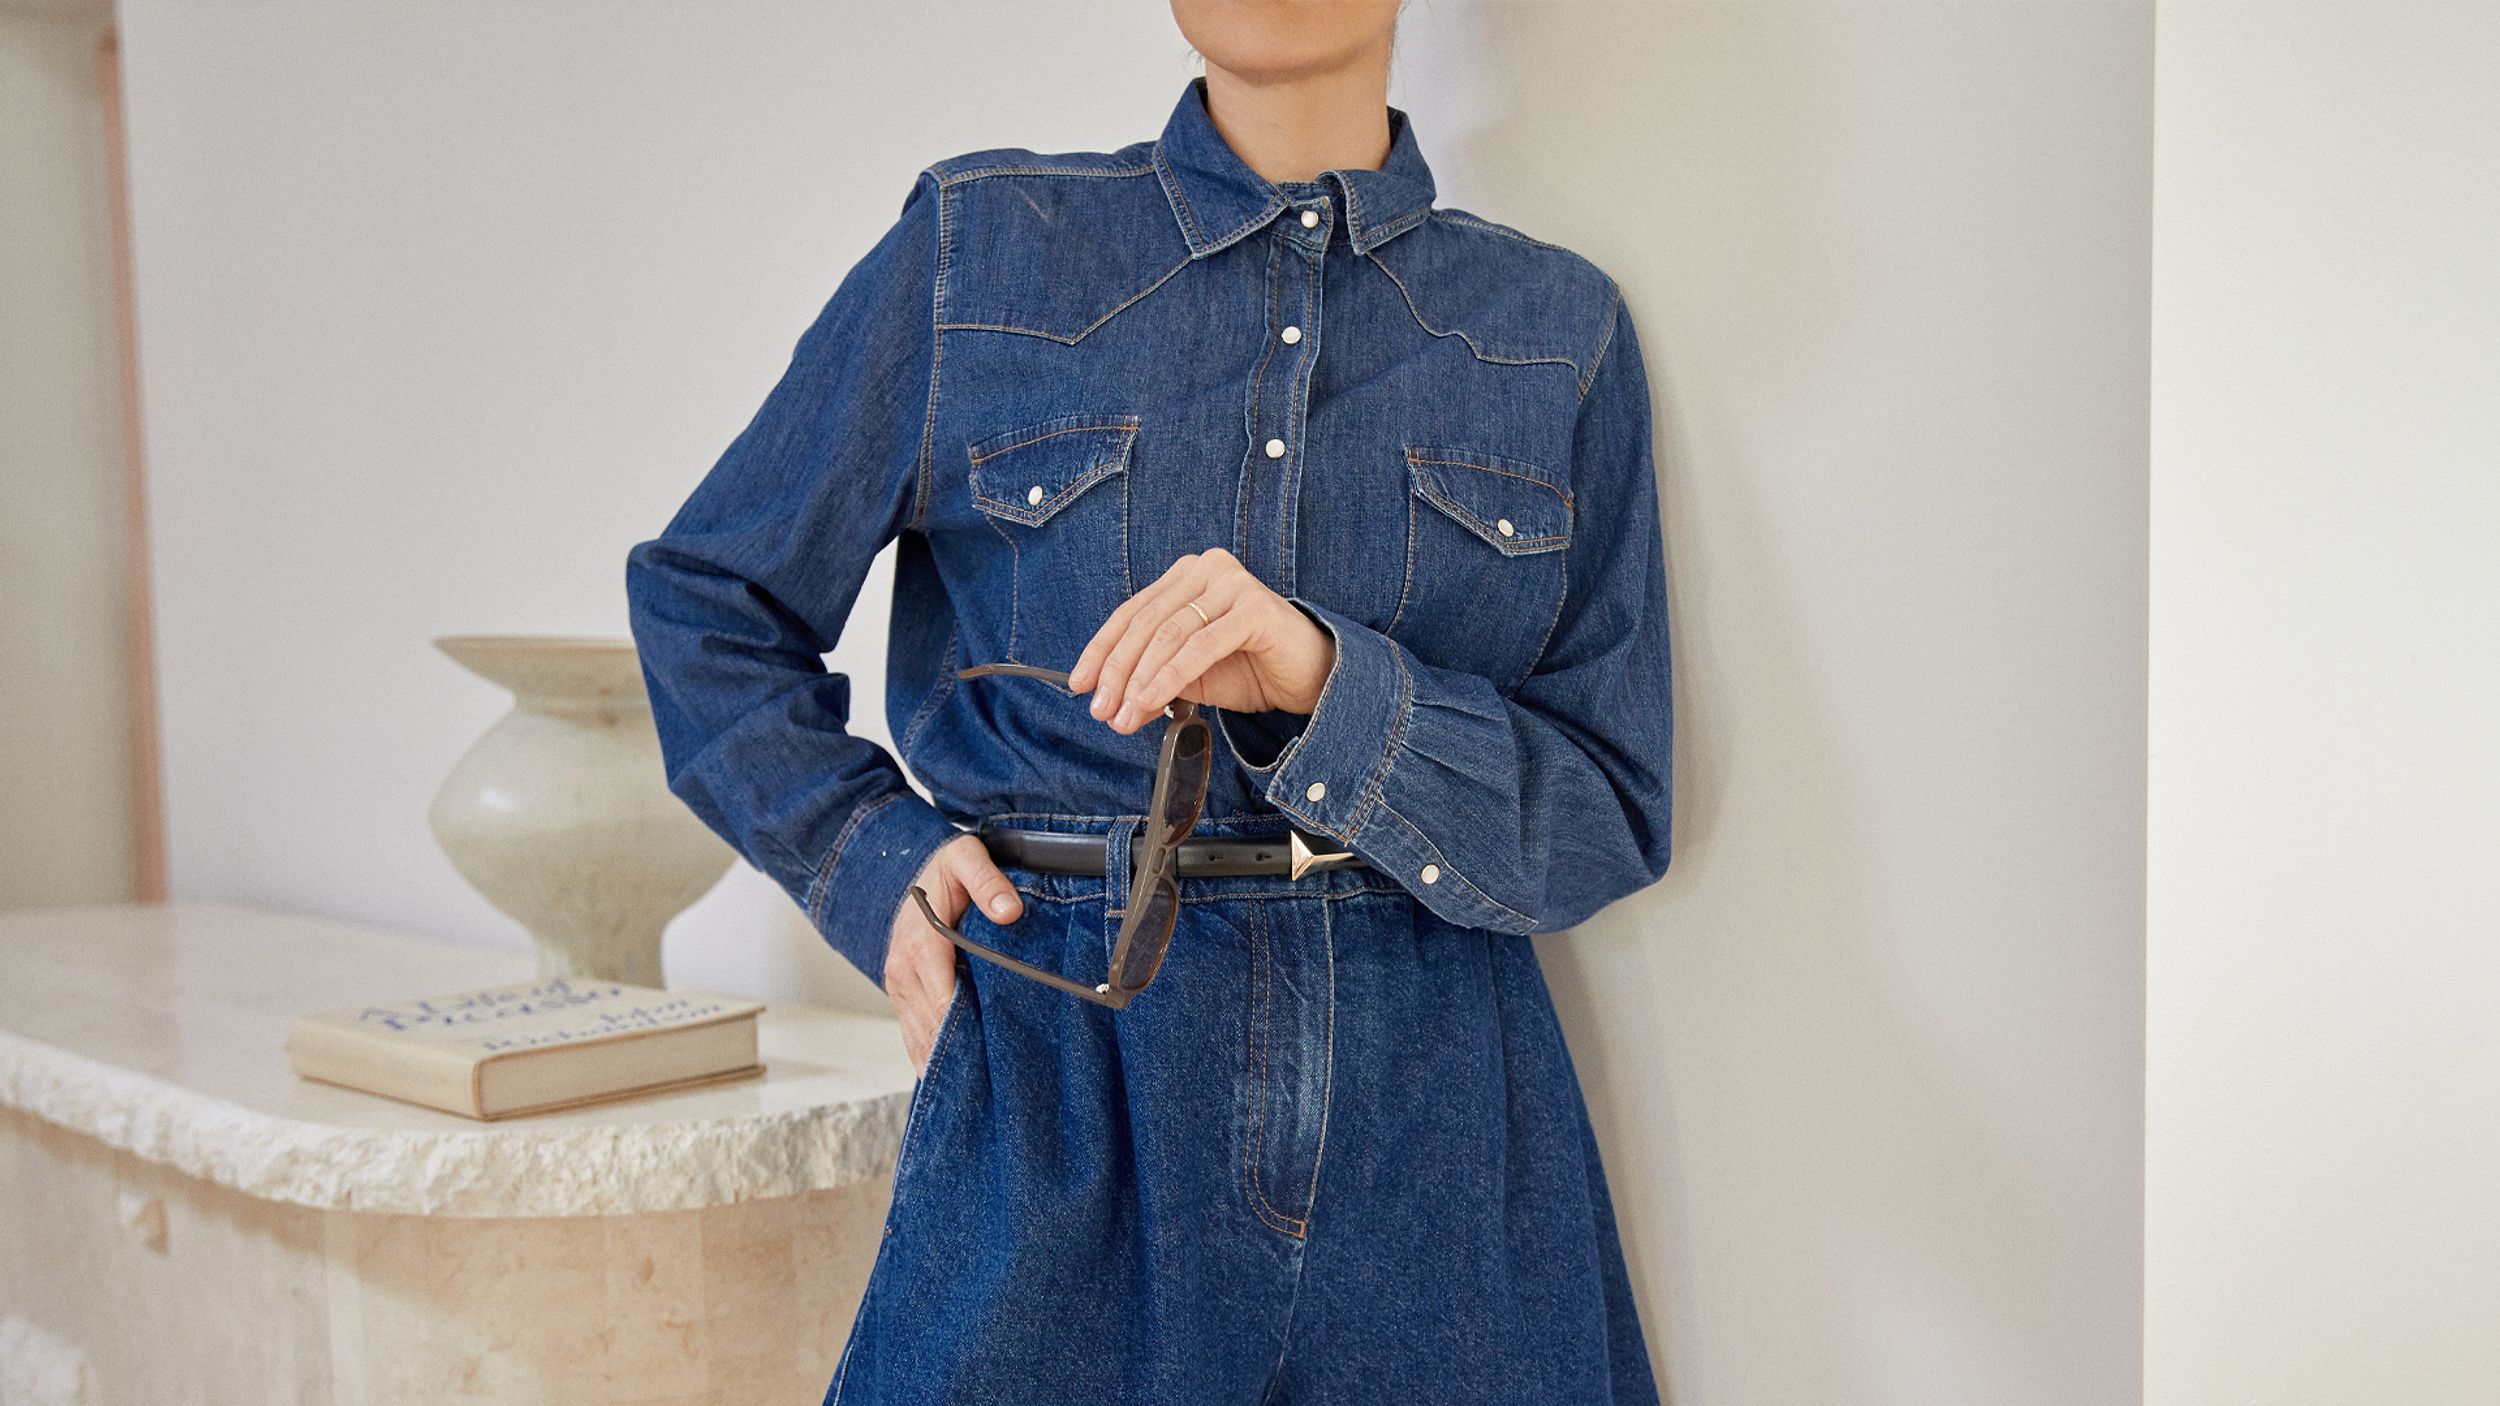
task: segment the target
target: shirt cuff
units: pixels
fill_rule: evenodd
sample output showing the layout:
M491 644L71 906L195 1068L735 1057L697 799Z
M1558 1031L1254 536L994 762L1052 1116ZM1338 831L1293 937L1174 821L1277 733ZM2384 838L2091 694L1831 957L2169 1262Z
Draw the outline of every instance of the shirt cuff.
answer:
M1291 601L1329 632L1335 641L1335 658L1313 710L1270 767L1250 769L1265 778L1264 798L1308 830L1349 844L1377 807L1397 743L1412 712L1412 680L1398 645L1383 635L1327 607L1294 596Z
M1270 768L1249 768L1265 779L1264 798L1313 833L1334 838L1391 877L1434 913L1458 926L1522 934L1537 930L1532 919L1477 888L1430 835L1390 804L1386 793L1399 753L1418 724L1417 669L1402 644L1329 608L1296 597L1291 600L1331 633L1337 656L1313 711ZM1430 719L1432 699L1419 715ZM1454 817L1432 818L1446 827Z
M905 789L871 801L855 814L824 860L805 906L808 918L825 940L883 990L885 961L896 916L914 879L937 847L965 832L919 794Z

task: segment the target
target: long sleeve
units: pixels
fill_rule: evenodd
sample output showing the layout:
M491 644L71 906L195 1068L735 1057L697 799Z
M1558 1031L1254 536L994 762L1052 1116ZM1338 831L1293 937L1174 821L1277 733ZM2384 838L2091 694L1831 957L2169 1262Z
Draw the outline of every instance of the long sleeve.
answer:
M933 298L938 267L938 188L924 174L889 232L847 276L798 343L784 376L659 536L630 550L626 575L630 615L672 790L704 821L789 893L832 946L880 985L892 919L908 885L934 848L962 831L915 791L888 750L850 734L851 680L823 668L877 553L915 520L934 370Z
M1536 668L1509 697L1484 677L1427 664L1397 641L1308 599L1293 602L1334 636L1337 660L1308 719L1269 713L1224 719L1228 737L1269 801L1313 832L1334 838L1398 880L1438 915L1460 925L1520 933L1565 929L1661 877L1669 864L1672 741L1667 590L1645 370L1629 315L1617 304L1616 325L1582 402L1574 434L1574 524L1559 618Z

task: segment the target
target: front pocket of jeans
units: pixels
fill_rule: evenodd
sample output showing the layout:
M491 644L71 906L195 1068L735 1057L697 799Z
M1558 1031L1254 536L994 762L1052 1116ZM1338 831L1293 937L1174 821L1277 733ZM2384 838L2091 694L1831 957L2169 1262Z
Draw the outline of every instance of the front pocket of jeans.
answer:
M1006 604L1007 659L1048 667L1069 668L1083 644L1132 590L1127 560L1127 479L1139 424L1135 415L1082 413L1053 417L975 440L967 446L971 497L1012 556L1012 594Z
M944 1076L951 1065L949 1060L966 1017L966 1009L974 999L969 976L958 970L956 987L950 996L935 1033L926 1065L912 1087L911 1102L899 1145L895 1170L895 1193L898 1200L917 1160L917 1150L926 1141L925 1130L936 1113L935 1105L944 1088Z
M1405 449L1409 491L1409 533L1406 578L1388 633L1429 663L1489 677L1509 692L1532 670L1552 631L1567 588L1567 556L1574 525L1574 502L1566 484L1551 472L1522 460L1475 450L1412 444Z

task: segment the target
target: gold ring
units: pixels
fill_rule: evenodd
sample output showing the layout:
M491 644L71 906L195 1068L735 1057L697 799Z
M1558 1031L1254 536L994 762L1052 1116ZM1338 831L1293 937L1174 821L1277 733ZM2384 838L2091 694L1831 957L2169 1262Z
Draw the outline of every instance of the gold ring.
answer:
M1195 600L1184 603L1200 616L1203 624L1211 625L1211 619Z

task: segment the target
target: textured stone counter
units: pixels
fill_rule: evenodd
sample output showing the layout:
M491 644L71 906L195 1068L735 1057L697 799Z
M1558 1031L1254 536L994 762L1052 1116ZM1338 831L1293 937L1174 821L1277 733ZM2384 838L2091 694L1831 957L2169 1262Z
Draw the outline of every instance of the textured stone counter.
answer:
M48 910L0 915L0 1333L14 1385L44 1402L710 1402L817 1399L830 1375L877 1247L912 1074L891 1022L776 1002L759 1018L764 1077L487 1124L299 1078L283 1057L285 1028L296 1013L528 978L531 958L226 904Z
M759 1017L764 1078L486 1124L299 1078L286 1063L282 1041L296 1013L527 979L530 957L445 944L388 931L223 905L69 909L0 915L0 1103L244 1194L315 1208L469 1216L551 1216L689 1209L843 1187L891 1169L913 1073L890 1021L775 1002Z

